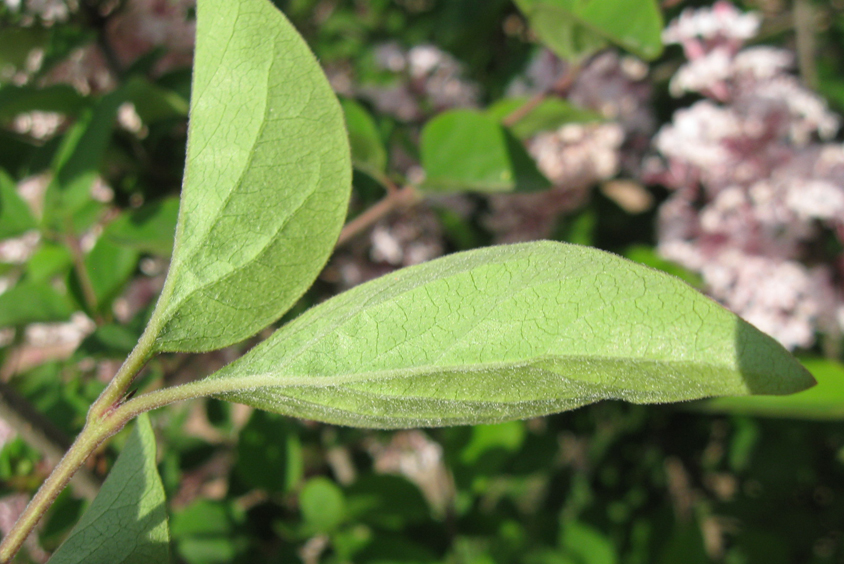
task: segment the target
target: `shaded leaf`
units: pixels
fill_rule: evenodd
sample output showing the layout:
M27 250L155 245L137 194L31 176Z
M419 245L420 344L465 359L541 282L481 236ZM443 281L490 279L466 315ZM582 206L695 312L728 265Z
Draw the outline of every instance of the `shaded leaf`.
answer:
M325 477L316 477L308 481L303 488L299 498L299 503L306 526L310 531L323 533L330 532L343 522L346 517L345 499L343 493L335 483Z
M123 91L127 101L132 102L138 115L144 124L148 124L170 119L181 119L187 117L189 104L186 99L174 92L152 83L139 76L135 75L127 81L123 87Z
M352 161L356 168L379 177L385 171L387 163L387 153L374 120L364 107L352 99L342 99L341 103L346 121L351 149Z
M89 276L96 300L98 312L108 308L113 300L135 271L139 256L135 250L119 246L100 236L92 249L85 257L84 263ZM78 283L74 277L72 287L79 293ZM80 298L80 304L85 301Z
M169 561L169 538L164 490L156 468L155 455L155 437L147 415L138 416L131 435L97 497L66 540L49 560L49 564L112 564L116 563L133 564L165 563Z
M86 98L78 93L72 86L64 84L57 84L40 88L30 86L4 85L0 90L0 120L9 120L21 113L34 111L55 112L73 116L87 106Z
M90 202L90 190L99 173L99 167L111 137L118 108L124 99L123 93L118 90L105 95L98 101L94 107L82 113L76 123L66 132L59 149L52 164L53 178L47 188L45 196L43 222L49 226L63 232L67 226L66 222Z
M67 321L74 310L67 297L59 293L47 283L25 282L17 285L0 294L0 327L15 327L37 322L50 322Z
M135 210L124 212L108 225L103 232L103 236L116 244L134 249L141 252L146 252L162 256L169 256L172 251L175 231L178 215L179 202L177 198L168 198L149 203Z
M73 259L69 250L64 246L48 242L43 242L36 252L31 256L26 265L27 280L35 282L46 282L55 276L63 274L69 271L73 264Z
M247 425L241 430L237 448L237 460L233 471L248 489L258 488L270 492L286 492L295 488L302 479L304 468L301 442L298 435L298 427L291 420L261 411L254 411Z
M467 251L399 271L357 287L306 312L238 360L208 378L204 385L223 398L288 415L355 426L405 427L492 422L550 414L609 398L640 403L681 401L709 396L792 393L813 385L813 379L797 361L775 341L677 279L596 249L550 242L539 242Z
M549 188L551 183L541 174L521 143L492 117L473 110L454 110L442 113L427 123L422 132L420 144L421 160L426 176L422 189L439 192L470 190L486 192L534 191Z
M18 194L16 184L13 179L0 169L0 240L20 235L31 229L36 228L37 224L28 205Z
M200 351L220 348L244 339L280 317L311 284L331 253L345 217L351 181L349 147L339 104L309 48L282 14L267 0L200 0L187 161L177 235L168 279L148 329L157 351Z
M527 17L532 28L544 44L564 60L580 60L590 55L610 42L623 47L638 56L650 60L659 56L662 51L661 33L663 26L662 16L656 0L516 0L516 4Z
M574 106L565 100L558 98L547 98L538 105L532 109L508 129L518 138L524 140L542 131L554 130L568 123L576 123L600 121L604 118L595 112ZM502 120L526 104L530 99L522 97L500 99L486 111L498 120Z

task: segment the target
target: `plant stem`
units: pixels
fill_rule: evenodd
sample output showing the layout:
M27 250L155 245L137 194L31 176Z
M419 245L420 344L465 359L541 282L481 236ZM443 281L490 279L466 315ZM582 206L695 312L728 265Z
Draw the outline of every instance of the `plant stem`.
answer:
M74 270L79 281L81 292L86 306L91 313L97 325L102 325L105 321L98 312L98 302L94 288L86 266L83 252L76 236L72 231L72 227L68 226L67 233L65 237L66 246L70 250L73 262Z
M386 197L345 225L341 232L336 246L341 246L357 235L371 226L381 219L397 209L410 206L421 200L421 196L413 186L406 186L400 189L389 191Z
M19 550L23 543L77 471L100 444L120 430L131 418L126 410L118 410L121 401L132 382L154 351L153 347L155 332L147 330L143 335L118 372L89 410L85 426L70 448L39 489L9 533L0 544L0 564L8 564Z
M60 493L67 485L77 470L83 465L85 461L105 439L120 430L107 424L95 426L87 425L27 506L9 533L0 544L0 564L9 564L26 539Z

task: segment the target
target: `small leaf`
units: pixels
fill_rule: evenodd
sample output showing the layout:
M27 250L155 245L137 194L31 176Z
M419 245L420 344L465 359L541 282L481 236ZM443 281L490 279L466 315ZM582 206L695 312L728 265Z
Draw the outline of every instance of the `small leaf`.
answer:
M19 195L14 180L0 169L0 240L17 236L37 227L37 224L28 205Z
M582 60L603 47L607 41L620 45L640 57L651 60L659 56L662 51L661 33L663 25L661 12L655 0L516 0L516 4L527 17L531 27L543 43L564 60Z
M538 171L534 162L520 142L492 117L472 110L455 110L441 113L427 124L422 132L420 146L422 165L427 176L422 189L438 192L470 190L486 192L534 191L549 188L551 183Z
M27 280L35 282L46 282L55 276L68 272L73 264L73 259L69 250L64 246L48 242L43 242L36 252L31 256L26 265Z
M524 140L540 132L558 129L559 127L568 123L579 123L601 121L602 117L594 112L577 107L560 98L546 98L509 128L512 133L520 140ZM492 116L500 121L528 103L528 98L504 98L492 105L487 111Z
M123 87L124 93L127 101L132 102L138 115L145 124L155 123L160 121L185 118L188 114L188 101L176 93L148 81L136 75L129 79Z
M289 491L295 488L302 479L304 467L301 444L295 423L286 418L260 411L254 411L247 425L241 430L237 448L237 461L234 467L234 472L245 486L251 489L258 488L272 493Z
M317 477L308 481L303 488L299 498L299 502L306 526L314 533L325 533L330 532L343 522L346 517L345 499L342 490L332 481L323 477Z
M110 140L118 108L125 96L119 89L103 96L94 107L82 113L76 123L66 132L52 165L54 175L45 193L43 223L63 232L67 221L90 201L90 190L99 173L100 163Z
M0 327L16 327L38 322L55 322L68 320L73 311L68 298L58 292L46 283L30 282L25 282L17 285L0 294Z
M155 438L147 414L138 417L131 435L98 495L69 536L49 560L49 564L144 564L169 562L169 537L164 491L155 463Z
M538 416L575 408L604 399L621 399L638 403L674 402L719 395L788 394L813 385L812 376L778 343L676 278L595 249L551 242L538 242L463 252L399 271L357 287L306 312L238 360L209 377L204 384L221 398L292 416L355 426L404 427L483 423Z
M200 0L187 160L178 227L170 272L147 332L157 351L200 351L217 349L244 339L279 318L305 292L324 265L340 232L347 209L351 178L349 148L340 105L312 53L290 23L268 0Z
M341 103L344 113L350 141L352 160L355 167L367 173L379 176L385 172L387 161L387 153L374 120L364 107L352 99L342 99Z
M104 237L100 237L91 250L85 257L84 263L89 276L96 301L98 311L105 311L135 271L139 257L137 252L132 249L116 245ZM79 294L78 283L74 276L71 286ZM85 301L79 296L80 303Z
M141 252L146 252L162 256L169 256L172 251L175 231L178 215L179 202L177 198L168 198L149 203L137 209L123 213L110 223L103 232L103 236L116 244L134 249Z
M28 85L22 86L8 84L0 88L0 121L10 120L19 114L32 111L55 112L70 115L74 115L87 106L86 98L80 94L72 86L65 84L58 84L40 88Z

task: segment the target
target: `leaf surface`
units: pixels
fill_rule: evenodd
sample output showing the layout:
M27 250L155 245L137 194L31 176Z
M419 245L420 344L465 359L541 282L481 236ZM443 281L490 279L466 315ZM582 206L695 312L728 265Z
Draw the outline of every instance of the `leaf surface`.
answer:
M167 198L162 200L152 202L134 210L124 212L108 225L104 231L103 236L116 244L162 256L168 256L172 253L173 242L178 215L179 201L175 198Z
M813 374L817 381L817 386L793 395L772 397L728 397L709 400L692 404L690 408L711 412L719 412L769 417L804 419L809 420L844 420L844 365L834 360L819 358L807 358L802 360L803 365Z
M324 265L334 245L345 217L351 182L351 163L341 107L313 55L288 20L267 0L200 0L187 158L177 232L170 272L149 328L157 351L200 351L218 349L246 338L277 319L304 293Z
M566 60L579 60L587 57L610 42L621 46L638 56L648 60L658 57L662 51L661 33L663 25L661 12L655 0L516 0L516 4L527 17L531 27L545 44L560 57Z
M486 192L528 192L550 188L550 183L538 170L533 160L519 141L493 117L476 111L468 110L455 110L441 113L427 124L423 130L420 143L421 161L427 175L422 189L434 192L445 192L471 190Z
M49 564L166 564L169 560L169 537L164 489L157 471L155 438L148 416L144 414L138 417L130 437L96 498L65 541L49 560Z
M387 161L387 153L373 118L362 105L352 99L343 99L341 103L343 108L350 141L352 160L355 167L374 176L379 176L385 172Z
M16 184L13 179L0 169L0 240L20 235L31 229L36 228L37 224L28 205L18 194Z
M539 242L467 251L396 272L357 287L314 308L281 329L243 357L208 378L206 384L223 398L287 415L347 425L393 428L483 423L538 416L574 408L604 399L621 399L637 403L670 402L725 395L788 394L813 385L812 376L778 343L676 278L595 249L551 242Z
M16 327L38 322L55 322L68 320L73 311L70 301L65 295L59 293L48 284L43 282L22 282L0 294L0 327Z

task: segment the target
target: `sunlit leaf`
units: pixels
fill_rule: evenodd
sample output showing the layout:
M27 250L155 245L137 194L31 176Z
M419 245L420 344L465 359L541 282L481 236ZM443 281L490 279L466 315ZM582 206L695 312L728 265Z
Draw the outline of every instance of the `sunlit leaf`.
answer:
M200 0L187 160L178 227L170 273L148 330L158 351L198 351L216 349L244 339L280 317L312 283L333 248L346 214L352 170L341 108L314 56L289 22L268 0Z
M357 287L306 312L238 360L213 375L205 383L223 398L288 415L355 426L402 427L491 422L549 414L606 399L621 399L637 403L672 402L712 396L793 393L813 385L813 379L797 361L775 341L676 278L595 249L550 242L538 242L464 252L396 272Z
M472 190L486 192L536 191L550 187L550 182L538 171L534 162L520 142L493 117L471 110L455 110L442 113L428 123L423 130L420 143L421 159L426 176L423 189L435 192Z
M801 362L817 381L817 386L793 395L778 397L759 397L719 398L693 404L689 407L706 411L750 415L816 420L844 420L844 365L834 360L819 358L804 358Z
M663 25L660 9L655 0L516 0L516 4L528 18L531 27L543 43L564 60L579 60L585 58L610 42L621 46L644 59L654 59L662 53L661 33Z
M169 560L169 538L164 490L156 466L155 437L147 416L141 414L130 437L97 497L66 540L49 560L49 564L166 564Z

